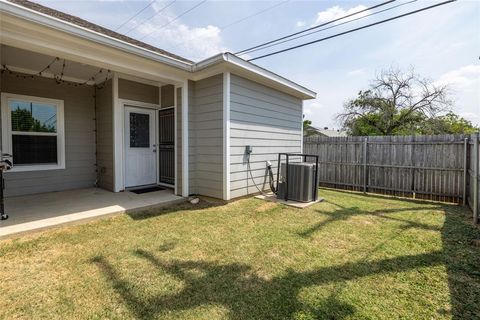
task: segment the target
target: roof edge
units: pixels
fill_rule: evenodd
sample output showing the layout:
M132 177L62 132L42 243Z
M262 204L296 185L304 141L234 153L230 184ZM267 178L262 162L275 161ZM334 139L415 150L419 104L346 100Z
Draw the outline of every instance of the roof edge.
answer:
M106 44L114 48L137 55L175 67L188 71L191 70L192 63L188 63L136 45L127 42L95 31L72 23L43 13L25 7L5 0L0 0L0 11L19 18L62 31L67 33L72 34L91 41L102 44Z
M281 84L300 93L305 97L303 98L312 99L316 98L316 92L313 91L286 78L266 69L239 57L234 54L229 52L224 52L226 53L221 53L203 60L194 64L192 67L192 72L194 72L202 70L219 63L225 62L229 64L234 65L243 69L259 75L263 77Z
M203 70L220 63L226 63L240 68L258 75L267 79L278 83L292 90L299 92L304 99L312 99L316 98L316 93L288 79L239 57L229 52L221 53L195 63L189 63L136 45L84 27L11 2L4 0L0 0L0 11L19 18L68 33L94 42L112 47L123 51L132 54L177 68L190 73L194 73Z

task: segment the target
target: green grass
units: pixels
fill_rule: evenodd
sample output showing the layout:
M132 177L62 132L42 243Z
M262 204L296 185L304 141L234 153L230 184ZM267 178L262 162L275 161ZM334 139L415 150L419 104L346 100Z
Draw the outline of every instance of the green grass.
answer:
M0 242L0 318L44 318L49 319L84 318L240 319L480 319L480 248L471 245L471 239L480 238L480 231L469 224L470 212L461 207L437 203L401 200L378 196L328 190L320 190L326 201L303 211L255 199L244 199L225 205L203 202L199 206L185 205L134 216L126 215Z

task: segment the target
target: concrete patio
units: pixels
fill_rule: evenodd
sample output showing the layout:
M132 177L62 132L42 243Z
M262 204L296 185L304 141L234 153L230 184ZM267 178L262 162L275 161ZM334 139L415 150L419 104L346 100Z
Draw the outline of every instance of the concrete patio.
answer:
M6 211L9 215L9 219L0 222L0 239L24 233L42 230L62 225L88 221L100 217L123 213L145 210L157 207L183 202L184 198L174 195L172 190L163 190L141 194L137 194L128 191L116 193L97 188L89 188L72 190L6 198Z

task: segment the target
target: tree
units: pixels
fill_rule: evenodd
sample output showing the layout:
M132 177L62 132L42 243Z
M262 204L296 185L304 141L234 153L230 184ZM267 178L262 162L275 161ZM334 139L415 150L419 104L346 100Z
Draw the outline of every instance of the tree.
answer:
M416 134L423 124L425 120L435 118L441 113L450 109L451 102L448 98L448 87L436 85L431 81L415 74L413 68L407 72L391 68L381 72L372 82L369 89L358 93L357 97L344 104L344 112L336 116L344 128L350 135L393 135Z
M452 112L449 112L445 115L444 115L427 120L421 128L420 133L423 134L471 134L479 131L480 129L478 126L474 126L471 122L460 116Z
M313 121L309 120L305 119L304 121L303 119L303 130L306 130L311 126L312 122Z
M11 115L12 119L12 131L23 131L30 132L28 131L37 132L55 132L56 130L54 125L48 125L34 118L29 110L17 108L18 109L13 110Z

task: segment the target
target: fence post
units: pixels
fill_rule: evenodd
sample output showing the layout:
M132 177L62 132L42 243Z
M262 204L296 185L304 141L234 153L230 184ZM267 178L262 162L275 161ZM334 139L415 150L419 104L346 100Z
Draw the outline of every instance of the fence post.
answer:
M367 173L368 167L367 163L368 159L368 138L367 136L364 140L363 149L363 153L364 171L364 179L363 192L366 193L367 191L367 187L368 183L367 179L368 179Z
M467 158L468 154L468 137L467 137L465 138L464 139L464 162L463 181L463 206L466 206L467 202L467 189L468 177L467 179L468 173L468 166L467 168L468 162Z
M474 177L473 182L473 214L474 222L476 225L479 221L478 220L478 200L479 194L478 190L478 186L479 166L479 133L477 132L474 136L473 163L473 173Z

